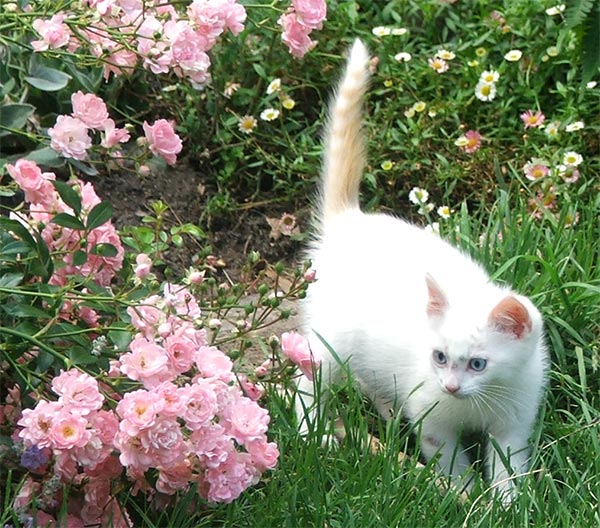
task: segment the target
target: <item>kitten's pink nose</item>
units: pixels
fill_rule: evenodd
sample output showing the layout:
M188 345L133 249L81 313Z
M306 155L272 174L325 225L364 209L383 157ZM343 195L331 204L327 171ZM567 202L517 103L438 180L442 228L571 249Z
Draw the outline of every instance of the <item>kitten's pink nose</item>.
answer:
M453 384L445 384L444 387L448 393L453 394L457 392L460 389L459 385Z

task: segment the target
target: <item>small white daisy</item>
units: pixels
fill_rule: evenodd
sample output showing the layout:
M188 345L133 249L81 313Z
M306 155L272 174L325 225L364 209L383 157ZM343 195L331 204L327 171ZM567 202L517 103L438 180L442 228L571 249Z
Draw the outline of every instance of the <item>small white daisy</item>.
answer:
M579 165L583 162L583 157L578 153L574 151L567 151L563 157L563 161L564 165L568 166L575 167Z
M245 115L239 119L238 124L238 129L245 134L249 134L253 132L257 125L257 121L255 117L250 115Z
M481 73L480 77L480 81L490 84L497 82L499 79L499 72L495 70L486 70Z
M277 109L272 108L268 108L264 110L260 113L260 118L265 121L272 121L278 118L281 112Z
M391 30L389 27L381 26L377 26L372 29L372 34L378 37L382 37L391 35Z
M281 79L279 78L274 78L269 84L266 90L266 92L268 95L272 94L281 90Z
M401 62L408 62L412 59L412 55L410 53L406 52L399 52L401 53L397 53L394 57L395 60Z
M444 60L451 60L455 58L456 56L454 52L445 49L441 49L436 53L436 57L437 57Z
M391 34L395 36L401 36L407 33L409 31L405 28L395 28L391 29Z
M574 122L569 124L565 127L565 131L568 132L572 132L577 131L583 129L585 125L583 121L576 121Z
M449 206L439 206L437 210L437 214L443 219L448 219L451 215L453 211L454 210L451 210Z
M508 52L504 55L504 59L510 62L515 62L520 60L522 56L522 51L521 51L517 49L513 49Z
M564 11L566 7L565 4L560 4L549 8L545 10L546 14L550 16L555 16L560 14Z
M479 81L475 88L475 96L480 100L486 102L492 101L496 95L496 84L492 84Z
M429 198L429 194L427 190L417 187L413 187L409 193L409 201L414 204L419 205L423 204L427 202Z

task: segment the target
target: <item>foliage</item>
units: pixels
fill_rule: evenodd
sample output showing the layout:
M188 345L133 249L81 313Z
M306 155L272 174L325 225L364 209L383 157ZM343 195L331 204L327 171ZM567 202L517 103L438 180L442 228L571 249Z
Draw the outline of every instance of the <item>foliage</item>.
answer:
M213 4L232 10L209 39L188 49L188 56L168 54L182 42L195 42L199 12L186 10L188 3L146 4L148 18L129 17L121 2L38 1L4 2L0 12L0 195L0 436L2 524L19 525L48 510L62 522L82 506L101 523L158 526L259 526L264 524L349 526L518 525L592 526L598 519L600 392L600 313L598 164L597 3L582 0L566 7L536 0L486 3L395 0L388 2L331 0L323 27L322 11L301 12L310 2L255 4L222 0ZM149 179L180 159L200 168L215 187L204 216L208 219L234 213L241 203L252 201L304 206L319 174L320 130L329 93L343 65L343 53L356 36L364 39L373 55L373 79L367 107L368 163L363 190L367 209L398 209L463 248L486 266L496 279L530 295L544 314L552 357L549 392L533 442L537 448L531 474L519 481L520 496L509 509L496 502L482 481L465 503L451 490L441 495L433 466L419 467L411 428L401 421L382 422L360 398L350 379L329 402L347 426L348 438L340 447L320 445L328 424L318 423L308 440L299 439L292 411L293 359L306 369L305 349L283 350L277 338L258 339L263 365L248 356L253 334L290 315L286 299L302 298L314 275L308 264L290 271L250 253L241 284L222 274L218 257L203 245L206 225L166 226L166 204L156 201L140 227L128 226L119 234L110 223L111 206L97 197L89 180L109 172L133 171ZM232 424L236 408L253 409L255 434L270 451L259 453L252 439L231 426L223 437L240 464L228 467L230 482L219 491L207 476L206 454L189 455L191 467L183 468L180 458L132 463L125 445L71 451L67 445L35 448L28 418L48 405L65 409L70 377L95 388L83 436L94 430L98 414L130 436L146 434L128 421L124 402L135 392L150 398L157 380L183 388L212 377L202 371L205 360L159 370L158 380L127 366L138 345L163 347L178 327L196 336L195 353L210 354L225 365L222 382L234 405L214 413L212 426ZM163 261L170 246L182 246L187 237L199 246L186 277L174 277ZM199 436L184 417L169 429L182 444ZM368 433L380 437L384 447L376 453L367 448ZM158 307L159 320L147 325L138 314ZM91 455L108 463L95 475ZM275 443L280 454L276 470L262 473L274 465ZM270 414L249 402L258 397ZM307 23L293 37L301 14ZM164 471L169 462L182 473ZM183 294L185 308L172 299ZM400 463L398 451L411 455Z

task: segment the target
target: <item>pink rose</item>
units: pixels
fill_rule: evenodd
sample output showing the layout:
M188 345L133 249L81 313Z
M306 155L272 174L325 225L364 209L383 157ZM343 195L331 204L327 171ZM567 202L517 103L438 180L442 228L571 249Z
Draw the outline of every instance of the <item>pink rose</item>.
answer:
M51 147L60 154L65 157L80 160L84 160L87 155L87 150L92 146L92 141L88 134L88 127L79 119L64 115L60 115L57 119L55 126L47 130L51 140Z
M317 44L309 37L311 29L300 23L296 13L293 12L282 15L279 19L277 23L283 27L282 40L288 47L291 53L294 57L301 58Z
M309 379L313 380L313 368L318 368L321 362L321 358L314 355L306 338L296 332L287 332L282 334L281 343L283 353L287 357L295 364L299 367L303 374Z
M63 408L54 417L49 432L49 437L53 448L67 450L76 447L84 447L91 438L91 433L87 428L88 423L86 418L71 414L68 410Z
M138 279L143 279L147 277L150 273L152 265L152 261L148 255L143 253L141 253L136 256L136 265L134 269L134 273Z
M71 33L67 25L63 23L64 18L64 14L58 13L49 20L36 19L33 23L33 27L41 36L43 40L35 40L31 42L33 48L35 52L45 51L49 49L55 49L66 46L69 42Z
M322 29L322 23L325 19L327 12L327 8L325 0L293 0L292 5L297 15L298 22L310 29Z
M25 200L30 203L45 205L47 206L53 203L55 198L55 191L51 181L55 179L55 174L50 172L42 173L38 165L34 162L23 159L19 159L14 165L7 164L7 171L25 193Z
M75 369L71 369L62 373L52 380L52 389L55 394L59 395L59 401L63 406L68 407L73 414L85 416L101 408L105 397L99 391L98 382L88 374L79 371Z
M90 128L97 129L102 129L109 118L107 107L103 100L99 97L93 94L85 94L79 91L71 95L71 100L73 109L72 116L77 118Z
M126 128L116 128L114 120L108 118L103 124L101 145L105 148L111 148L120 143L126 143L130 138L130 134Z
M174 132L173 125L168 121L164 119L160 119L150 126L146 121L143 124L144 133L149 143L150 151L154 154L163 157L168 164L173 165L176 163L176 155L182 151L182 142L178 135Z

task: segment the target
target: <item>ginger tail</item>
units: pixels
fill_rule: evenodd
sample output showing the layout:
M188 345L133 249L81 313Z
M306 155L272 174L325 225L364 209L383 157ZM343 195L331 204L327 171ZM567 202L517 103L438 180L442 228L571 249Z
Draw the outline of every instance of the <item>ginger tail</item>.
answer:
M363 112L363 101L370 75L368 68L369 54L363 43L358 38L351 49L344 76L340 82L329 109L329 116L325 134L323 167L320 210L320 221L325 221L346 210L359 208L359 187L365 163L365 141L362 128Z

